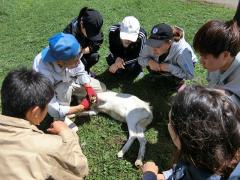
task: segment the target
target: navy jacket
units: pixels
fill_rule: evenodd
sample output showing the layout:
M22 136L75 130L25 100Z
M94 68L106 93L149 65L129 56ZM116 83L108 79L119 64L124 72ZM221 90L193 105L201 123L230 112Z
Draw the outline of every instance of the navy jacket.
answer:
M163 172L164 176L165 176L166 180L223 180L226 179L218 175L216 175L206 169L198 168L191 164L188 164L181 162L176 165L170 170ZM240 161L229 177L228 180L240 180ZM157 180L157 178L155 174L151 172L146 172L143 177L143 180Z

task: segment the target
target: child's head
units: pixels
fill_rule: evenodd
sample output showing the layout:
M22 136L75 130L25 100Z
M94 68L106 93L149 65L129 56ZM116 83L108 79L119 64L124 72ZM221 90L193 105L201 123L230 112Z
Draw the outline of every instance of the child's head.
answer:
M58 33L49 38L49 47L43 49L41 53L43 62L56 62L60 67L65 68L71 69L77 67L80 62L81 55L81 47L79 43L75 37L72 34Z
M14 70L8 73L3 82L1 90L1 94L2 114L8 116L27 119L34 124L39 124L44 118L47 112L47 105L50 101L54 95L54 91L52 86L48 79L39 73L32 70L22 69Z
M103 18L100 12L94 9L86 7L85 7L80 10L78 18L77 17L78 23L79 31L86 37L91 40L94 41L102 40L102 35L101 30L103 23Z
M171 135L175 143L180 143L181 151L183 159L188 162L191 162L198 167L202 167L224 176L228 176L232 169L240 159L240 111L233 103L230 98L220 91L199 86L189 86L177 94L174 100L169 116L169 123L175 134L175 136Z
M122 21L120 27L120 38L123 46L126 48L132 43L137 41L139 35L140 29L140 24L138 20L138 19L133 16L126 16Z
M220 70L229 63L229 61L233 59L237 54L240 50L240 37L239 28L236 22L232 20L226 22L218 20L211 20L204 24L198 31L195 35L193 42L193 46L195 50L200 54L200 60L204 68L208 69L210 71Z
M153 27L151 31L150 37L148 39L146 43L148 46L152 47L153 51L153 52L156 56L160 56L163 54L168 52L174 40L175 42L179 41L183 36L183 30L180 28L176 26L172 27L170 25L163 23L161 23L154 26Z

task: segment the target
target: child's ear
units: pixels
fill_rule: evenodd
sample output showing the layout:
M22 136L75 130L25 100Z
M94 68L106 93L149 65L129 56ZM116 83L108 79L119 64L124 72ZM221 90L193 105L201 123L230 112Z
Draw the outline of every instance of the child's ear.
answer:
M63 66L63 62L60 60L57 60L55 61L57 65L58 63L59 66Z
M41 114L41 110L39 106L35 106L34 108L33 106L32 112L35 118L38 118Z
M39 125L39 119L41 115L41 111L42 112L39 106L35 106L31 108L27 111L26 116L26 120L30 121L31 123L35 125Z
M169 133L174 144L177 148L179 150L181 150L181 142L179 137L171 123L171 116L172 110L170 110L168 116L169 114L169 118L168 129Z
M226 51L225 51L221 53L223 54L221 55L225 58L223 59L229 58L231 56L230 52Z
M176 133L171 123L168 123L168 130L172 140L174 144L177 148L179 150L181 150L181 142L179 137Z

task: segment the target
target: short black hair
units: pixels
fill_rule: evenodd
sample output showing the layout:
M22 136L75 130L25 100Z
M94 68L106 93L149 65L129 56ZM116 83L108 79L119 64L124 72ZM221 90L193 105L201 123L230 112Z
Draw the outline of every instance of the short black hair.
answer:
M171 111L170 119L175 131L179 136L181 143L182 159L188 162L193 162L197 167L201 167L207 169L224 177L228 177L230 173L240 159L240 110L227 95L215 89L207 88L200 86L187 86L184 90L178 93L174 99Z
M2 114L8 116L20 118L25 118L26 113L31 107L38 106L43 110L50 101L54 94L54 90L52 85L50 81L45 77L41 74L33 70L29 70L25 68L20 68L22 69L13 70L9 72L2 83L1 94Z
M228 21L212 20L204 24L197 32L194 37L193 42L193 46L196 52L204 54L211 54L216 58L218 58L221 53L225 51L227 51L232 55L230 56L235 57L240 50L240 39L239 28L237 22L233 20Z

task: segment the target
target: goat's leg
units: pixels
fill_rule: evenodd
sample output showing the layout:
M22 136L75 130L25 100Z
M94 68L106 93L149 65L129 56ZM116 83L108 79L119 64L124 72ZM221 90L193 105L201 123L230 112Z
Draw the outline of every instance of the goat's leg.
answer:
M84 111L77 113L77 116L81 117L84 116L94 116L98 114L99 113L95 110L87 110L89 111Z
M130 126L128 126L129 136L128 141L126 142L122 149L118 152L117 156L120 158L122 158L124 155L128 150L136 138L136 131L135 126L128 125Z
M146 141L144 134L145 128L142 127L138 124L136 128L137 130L137 138L139 142L140 145L137 159L135 162L135 166L137 166L138 167L143 165L142 161L144 157L145 153L145 149Z
M68 118L72 119L76 117L76 116L80 117L89 116L94 116L98 114L98 112L94 110L90 110L88 111L83 111L76 114L74 114L68 115Z

